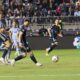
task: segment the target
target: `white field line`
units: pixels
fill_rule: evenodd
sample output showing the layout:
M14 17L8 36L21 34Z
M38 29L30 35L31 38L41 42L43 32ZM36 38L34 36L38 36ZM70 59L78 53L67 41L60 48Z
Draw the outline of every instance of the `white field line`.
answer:
M28 77L37 77L35 76L40 77L72 77L70 76L79 77L80 75L80 74L60 74L56 75L58 74L53 75L49 75L45 74L43 75L27 75L23 76L25 75L19 76L13 76L15 75L11 76L13 75L9 76L0 76L0 78L14 78L18 77L20 78L23 77L21 78Z

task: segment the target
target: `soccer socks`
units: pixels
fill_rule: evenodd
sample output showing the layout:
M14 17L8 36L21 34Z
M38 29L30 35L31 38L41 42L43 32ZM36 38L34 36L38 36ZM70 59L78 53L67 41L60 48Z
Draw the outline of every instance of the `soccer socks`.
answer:
M51 45L47 50L48 54L58 45Z
M17 61L21 59L26 58L22 55L18 56L13 60ZM37 61L33 54L31 55L30 56L31 60L35 63L37 63Z
M5 58L6 54L7 56L8 49L5 49L3 53L2 58L6 59Z
M36 65L37 61L34 55L32 55L34 54L30 55L31 60L32 60Z
M9 48L7 55L7 58L10 59L10 55L11 51Z
M18 48L16 48L16 55L20 56L18 55L20 55L20 49Z
M26 57L22 56L24 55L20 55L16 57L15 60L16 61L20 60Z
M5 57L5 60L10 60L10 57L11 49L8 49L8 51Z

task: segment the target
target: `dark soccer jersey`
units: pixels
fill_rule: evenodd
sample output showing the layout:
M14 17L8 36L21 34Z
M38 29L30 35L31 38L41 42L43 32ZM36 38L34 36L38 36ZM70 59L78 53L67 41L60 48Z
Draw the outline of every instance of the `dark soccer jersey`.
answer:
M0 39L4 42L9 39L9 38L8 34L4 33L0 33Z
M22 36L21 41L25 46L26 42L26 29L24 27L19 30L23 33Z
M26 34L27 30L24 28L27 28L23 26L23 27L19 30L23 33L21 39L21 43L24 45L25 49L23 48L24 47L20 48L21 52L30 52L31 50L30 46L29 45L26 40Z
M59 33L59 27L55 25L54 24L51 28L51 38L57 38L57 34Z

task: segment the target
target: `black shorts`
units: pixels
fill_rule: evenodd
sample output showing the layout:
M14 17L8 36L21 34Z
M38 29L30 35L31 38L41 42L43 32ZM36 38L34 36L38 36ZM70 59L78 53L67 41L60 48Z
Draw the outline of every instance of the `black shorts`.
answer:
M50 44L54 44L58 41L57 40L56 38L50 38Z
M31 49L28 43L24 44L24 47L22 47L21 46L20 51L26 53L31 51Z
M4 42L8 40L9 38L9 36L5 34L1 33L0 34L0 38L1 42Z

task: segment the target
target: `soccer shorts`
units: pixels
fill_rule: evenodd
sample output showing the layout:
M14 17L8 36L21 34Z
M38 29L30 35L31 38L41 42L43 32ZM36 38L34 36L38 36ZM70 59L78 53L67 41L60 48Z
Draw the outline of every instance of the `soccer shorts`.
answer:
M59 42L56 41L58 40L54 38L50 38L50 45L52 45L53 43L53 45Z
M20 48L20 51L26 53L31 51L31 49L28 43L27 43L25 44L24 45L24 46Z

